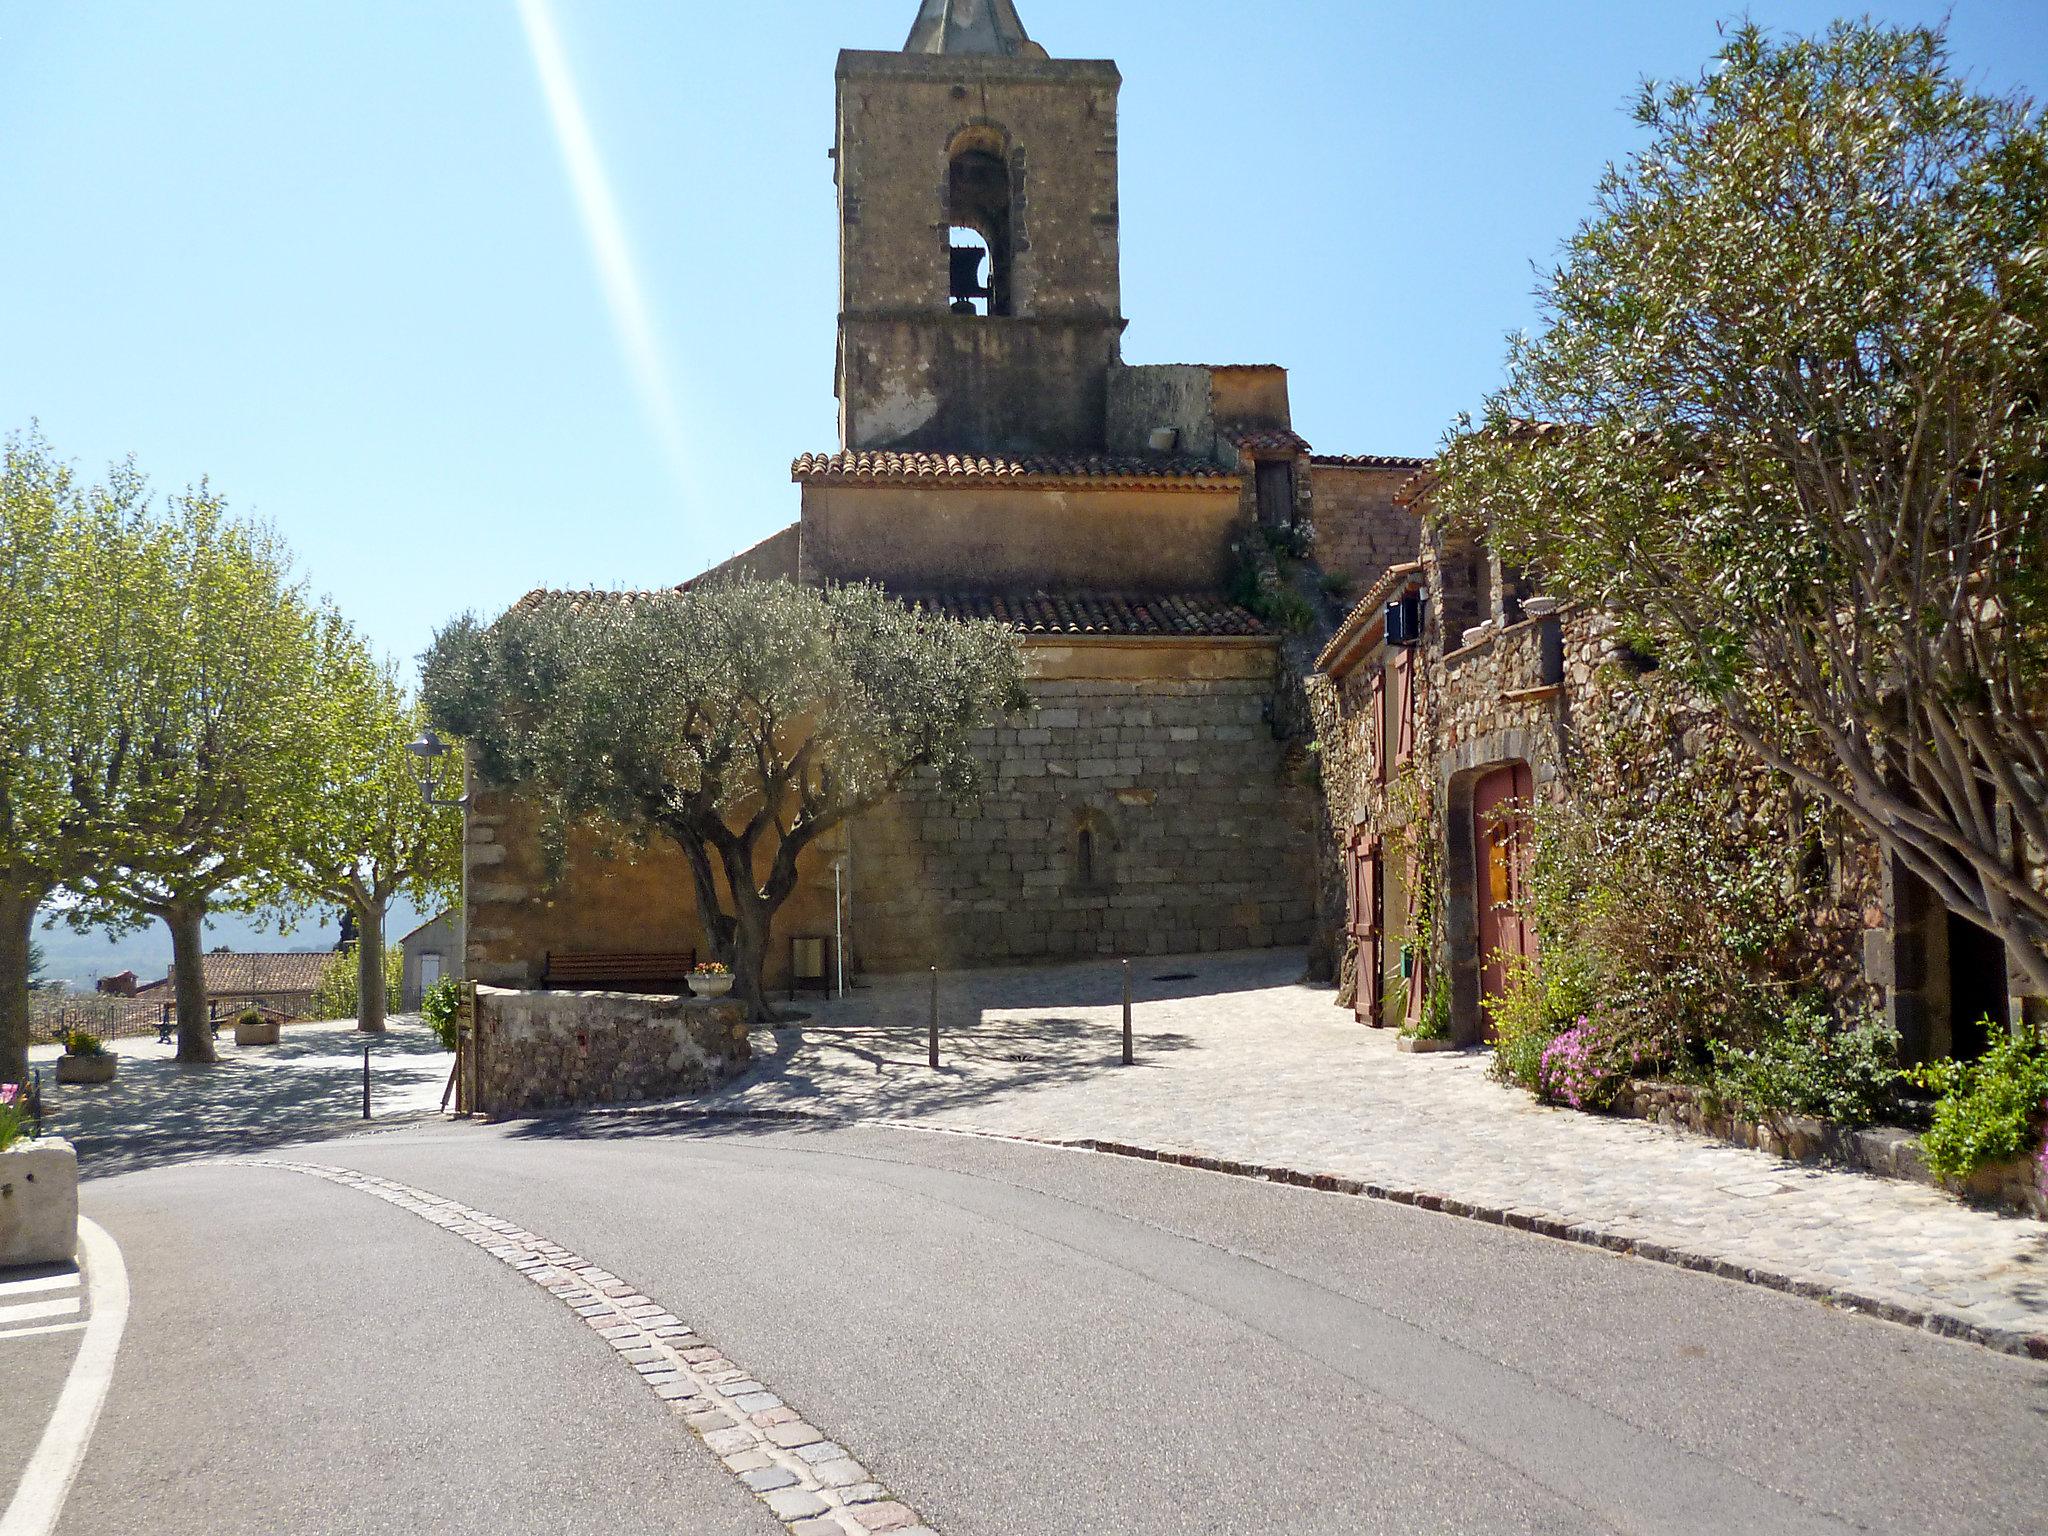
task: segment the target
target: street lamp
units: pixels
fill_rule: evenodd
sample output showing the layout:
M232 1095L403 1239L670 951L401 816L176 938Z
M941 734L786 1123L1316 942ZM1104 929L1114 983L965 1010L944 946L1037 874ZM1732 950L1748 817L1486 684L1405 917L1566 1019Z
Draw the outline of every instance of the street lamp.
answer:
M418 739L408 744L407 750L420 759L419 778L423 802L430 807L467 808L470 796L445 797L436 793L440 762L450 755L454 749L439 737L432 727L428 725Z

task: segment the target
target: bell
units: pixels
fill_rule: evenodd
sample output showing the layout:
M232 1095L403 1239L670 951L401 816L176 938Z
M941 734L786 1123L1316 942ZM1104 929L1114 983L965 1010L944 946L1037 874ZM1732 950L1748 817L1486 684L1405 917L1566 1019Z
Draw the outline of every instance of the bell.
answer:
M981 281L981 267L987 253L983 250L972 246L958 246L950 248L951 297L956 307L961 303L990 296L990 289Z

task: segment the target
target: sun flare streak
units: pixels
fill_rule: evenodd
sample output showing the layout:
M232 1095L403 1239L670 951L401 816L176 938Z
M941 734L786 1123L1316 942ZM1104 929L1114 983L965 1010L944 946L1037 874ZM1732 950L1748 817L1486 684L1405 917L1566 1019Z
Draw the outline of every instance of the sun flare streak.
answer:
M692 457L673 388L656 339L657 333L627 231L548 0L514 0L584 231L617 336L643 408L681 485L689 486Z

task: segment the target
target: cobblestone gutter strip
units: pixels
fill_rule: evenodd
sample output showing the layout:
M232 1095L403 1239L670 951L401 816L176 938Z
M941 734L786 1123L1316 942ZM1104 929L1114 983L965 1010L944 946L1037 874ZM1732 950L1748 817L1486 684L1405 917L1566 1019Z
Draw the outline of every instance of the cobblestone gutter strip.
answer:
M1740 1263L1717 1255L1587 1222L1567 1220L1533 1208L1490 1206L1431 1191L1382 1184L1333 1173L1319 1173L1093 1138L1059 1139L873 1117L835 1117L810 1111L769 1109L731 1110L648 1106L618 1112L718 1119L869 1126L934 1134L947 1134L1118 1156L1403 1205L1506 1227L1783 1292L2014 1355L2048 1360L2048 1335L1990 1326L1921 1298L1856 1288L1823 1276Z
M416 1188L345 1168L268 1159L236 1159L234 1165L270 1167L303 1174L377 1197L479 1247L562 1302L612 1347L622 1365L634 1372L793 1536L935 1536L914 1511L896 1498L841 1446L680 1319L613 1273L517 1225Z

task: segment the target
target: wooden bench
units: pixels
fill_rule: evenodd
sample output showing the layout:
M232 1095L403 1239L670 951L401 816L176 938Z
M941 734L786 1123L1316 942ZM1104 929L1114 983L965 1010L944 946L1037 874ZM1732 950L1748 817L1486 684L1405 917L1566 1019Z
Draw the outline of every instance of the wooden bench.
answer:
M666 993L680 994L686 990L697 963L696 950L664 953L548 953L542 983L547 988Z

